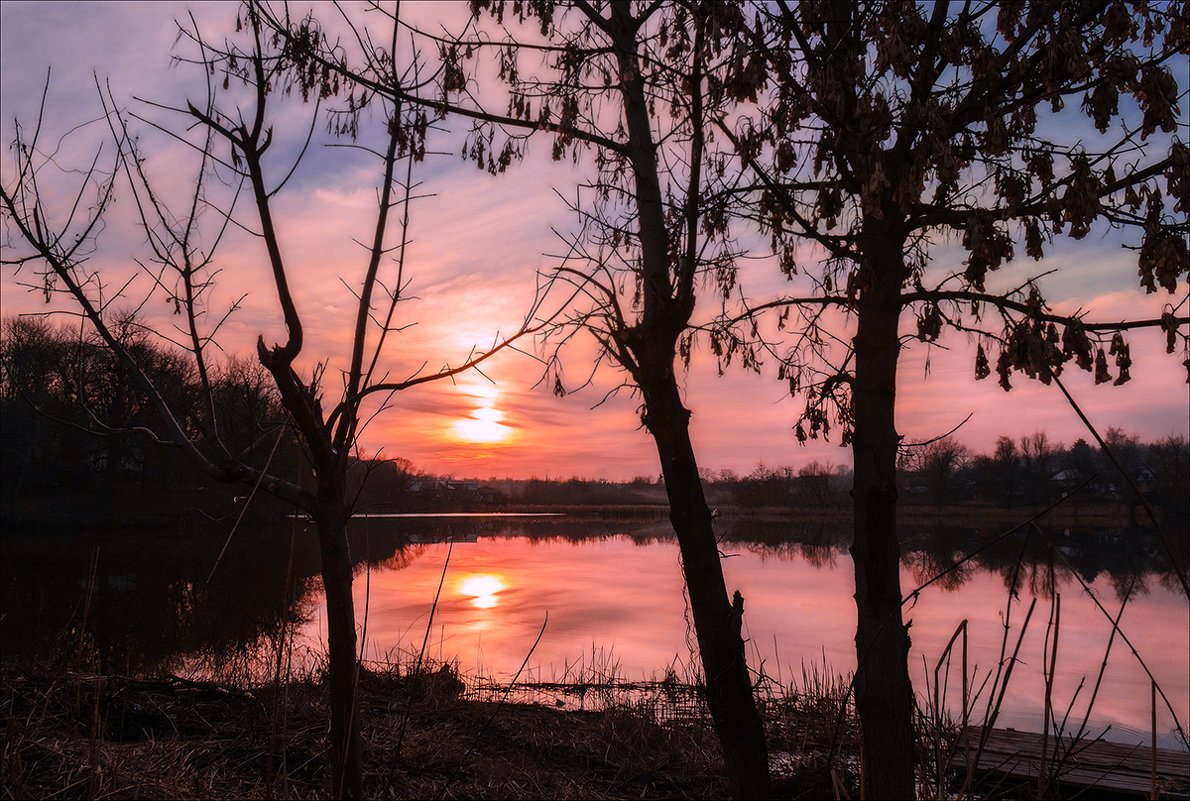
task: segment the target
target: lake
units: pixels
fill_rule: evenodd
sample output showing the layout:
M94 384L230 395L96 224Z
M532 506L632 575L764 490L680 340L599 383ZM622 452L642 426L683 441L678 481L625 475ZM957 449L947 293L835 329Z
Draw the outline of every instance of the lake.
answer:
M364 659L383 662L425 649L432 659L456 661L463 672L508 681L528 659L520 680L559 681L615 675L628 680L691 675L693 633L688 623L678 552L666 521L614 521L583 517L505 518L377 518L353 521L357 616L364 635ZM325 636L314 539L294 525L235 535L222 555L226 532L75 532L5 535L2 632L6 656L31 657L80 652L112 671L246 671L257 676L280 642L292 644L298 669L316 660ZM1009 584L1016 578L1017 597L1010 605L1010 652L1030 603L1038 598L997 726L1040 731L1045 682L1042 656L1051 645L1052 579L1061 613L1053 701L1060 717L1074 698L1071 720L1081 720L1113 628L1079 582L1080 577L1113 616L1130 584L1133 592L1119 626L1159 683L1184 729L1190 713L1190 605L1170 575L1154 569L1163 558L1145 530L1118 526L1079 530L1043 529L1005 539L922 591L905 609L912 640L911 672L919 695L960 621L967 619L969 665L980 681L999 661ZM845 523L794 525L784 521L720 520L728 590L743 593L750 665L781 683L801 683L803 669L847 674L855 668L853 584ZM1111 740L1146 742L1151 723L1150 681L1129 647L1116 636L1090 722ZM996 527L906 526L902 585L907 593L998 535ZM1162 745L1177 747L1173 717L1159 699L1156 724ZM948 687L953 705L958 702L958 645Z

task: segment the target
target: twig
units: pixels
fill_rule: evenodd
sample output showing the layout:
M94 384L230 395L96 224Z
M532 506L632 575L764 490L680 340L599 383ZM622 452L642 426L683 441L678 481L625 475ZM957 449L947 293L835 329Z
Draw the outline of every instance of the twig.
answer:
M427 647L435 613L438 605L441 593L453 549L453 535L448 542L448 551L443 566L439 582L426 626L426 630L415 668L412 675L415 681L420 677L425 653ZM399 757L413 703L412 684L407 697L406 707L403 715L394 750L394 755Z
M1139 500L1153 524L1156 533L1162 544L1186 596L1190 599L1190 580L1187 573L1178 562L1172 549L1159 523L1151 506L1132 478L1120 463L1117 458L1057 376L1055 375L1053 380L1084 424L1096 440L1102 450Z
M1112 622L1113 628L1129 648L1140 665L1155 686L1171 715L1176 729L1183 742L1187 742L1187 735L1181 724L1171 703L1157 682L1156 679L1135 647L1115 621L1080 575L1076 569L1071 566L1071 572L1087 594L1108 620ZM1066 560L1062 553L1058 552L1060 557Z

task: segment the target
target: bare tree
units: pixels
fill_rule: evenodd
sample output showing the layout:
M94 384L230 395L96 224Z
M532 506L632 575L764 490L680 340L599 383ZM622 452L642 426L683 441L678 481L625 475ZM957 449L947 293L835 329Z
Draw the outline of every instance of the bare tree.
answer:
M292 269L275 219L278 197L308 150L320 113L312 103L310 131L281 128L276 108L291 91L316 103L332 94L321 82L324 76L293 69L301 52L266 31L256 10L249 5L236 22L244 32L215 46L203 38L193 20L181 30L196 54L183 58L209 76L205 100L175 108L150 104L141 107L175 114L190 131L177 133L169 124L151 123L193 147L197 160L185 206L170 207L165 189L149 178L148 161L128 127L137 115L118 111L112 92L100 92L115 149L101 147L76 182L72 202L60 204L46 187L73 172L56 173L59 154L43 140L53 122L42 114L31 131L18 125L12 151L15 160L0 189L5 241L4 263L49 297L64 295L114 355L155 410L156 424L137 428L141 434L184 451L201 470L218 480L244 483L283 498L310 516L318 532L328 623L331 791L335 797L360 798L363 791L356 687L358 668L352 572L346 529L352 511L346 473L362 428L393 393L469 370L534 329L528 321L517 333L451 367L393 378L387 372L408 277L404 261L413 163L423 158L429 121L424 111L394 99L379 98L373 106L381 126L378 147L358 147L375 157L380 174L374 222L358 274L341 276L356 296L348 361L337 386L327 379L328 362L301 363L309 351L302 300L292 292ZM228 442L214 397L216 337L231 310L216 310L209 295L219 276L216 252L226 232L234 226L253 234L272 281L286 334L284 341L269 345L261 334L255 354L271 378L300 440L313 475L313 488L284 479L268 463L250 462ZM155 297L173 305L181 324L153 332L187 350L202 392L202 411L184 420L137 354L114 328L113 306L128 289L89 264L119 185L135 205L148 258L140 262L151 279ZM394 57L385 65L388 84L403 87L417 69L416 57L402 70ZM339 133L360 134L349 101L346 116L332 114L332 125ZM252 215L234 211L241 194L247 194ZM396 26L389 44L396 53Z
M867 797L910 797L914 794L913 695L906 663L909 648L898 570L895 399L905 311L913 311L917 339L934 343L946 328L968 332L977 342L975 377L996 373L1007 390L1014 370L1050 384L1070 362L1108 382L1114 358L1117 384L1128 380L1131 360L1124 330L1146 324L1163 328L1171 351L1186 348L1184 298L1171 301L1160 319L1104 324L1052 312L1036 279L1006 289L987 286L994 272L1011 261L1021 240L1028 256L1039 260L1061 235L1079 239L1104 226L1122 230L1136 252L1141 286L1148 292L1183 293L1188 263L1186 237L1190 195L1190 153L1176 131L1187 66L1187 17L1182 3L1064 2L779 2L758 8L747 33L761 51L773 88L760 116L721 124L760 185L753 213L770 234L787 275L808 273L814 291L762 305L801 316L802 343L828 342L823 308L841 308L855 328L834 333L841 348L793 352L782 374L808 402L799 436L821 436L834 424L853 449L858 669L854 689L862 726ZM931 246L948 238L960 244L966 260L958 269L931 262ZM815 268L798 251L809 240L818 250Z
M1169 512L1185 515L1190 504L1185 489L1190 478L1190 451L1185 435L1169 435L1149 445L1149 459L1154 475L1152 483L1154 493L1159 503L1163 504Z
M954 499L955 484L959 474L969 461L969 452L966 446L948 436L924 445L916 456L916 467L924 475L936 506L940 508Z
M809 508L821 510L828 509L839 503L841 493L837 490L840 483L835 470L830 463L824 464L816 460L798 469L798 484L802 503Z
M363 22L354 22L346 43L328 40L316 20L271 16L275 30L293 44L310 43L308 69L341 77L354 97L382 97L472 122L463 155L491 173L500 173L523 155L531 134L552 136L554 159L593 158L595 180L579 187L574 203L580 230L565 236L568 251L552 278L569 283L584 303L550 332L551 382L557 394L566 393L558 348L580 333L595 337L600 363L609 362L624 373L624 384L641 395L641 421L655 441L681 554L710 710L723 748L729 781L736 797L763 798L771 793L763 728L755 702L742 639L743 597L727 593L710 511L701 484L679 380L679 359L687 363L693 343L695 303L703 286L727 298L737 280L736 252L728 228L735 171L716 149L714 121L726 117L731 107L756 95L747 41L740 38L745 12L731 3L586 3L574 4L477 2L469 28L455 36L411 29L411 35L436 44L442 60L437 81L417 88L394 81L384 68L391 60L389 46L372 41ZM493 67L504 87L478 76ZM385 5L373 4L379 16L396 17Z
M1051 442L1045 431L1037 431L1030 435L1026 435L1021 438L1020 451L1024 470L1028 478L1030 501L1036 503L1048 503L1051 499L1051 484L1054 470L1053 465L1054 456L1061 446Z
M1001 506L1011 506L1019 492L1021 477L1021 455L1013 438L1006 436L1002 436L997 439L995 450L991 458L994 476L997 486L997 493Z

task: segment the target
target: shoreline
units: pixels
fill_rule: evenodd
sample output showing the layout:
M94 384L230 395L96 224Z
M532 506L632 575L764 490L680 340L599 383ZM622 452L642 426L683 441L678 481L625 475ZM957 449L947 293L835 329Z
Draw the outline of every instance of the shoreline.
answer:
M0 785L4 797L217 798L327 798L324 691L319 674L244 686L164 675L136 677L41 665L17 666L8 661L0 666L6 698L0 704L3 745ZM697 687L668 676L634 701L626 695L597 708L564 709L542 703L508 700L511 688L461 676L453 666L429 663L420 672L403 665L372 665L361 670L359 692L364 744L366 798L717 798L726 791L717 739ZM775 799L857 796L861 765L855 721L843 678L807 677L807 687L769 688L758 693L767 733ZM1025 798L1037 788L1036 764L1022 757L1023 743L1032 748L1041 735L999 729L992 732L975 775L974 791ZM936 765L945 765L943 781L956 792L967 776L970 742L947 718L919 721L919 771L924 788L937 789ZM1141 746L1126 754L1130 762L1097 774L1098 787L1082 797L1111 798L1132 784L1146 791L1150 750ZM1081 742L1065 746L1079 757L1064 767L1054 758L1053 786L1079 787L1097 750L1114 760L1128 747ZM1150 757L1163 765L1157 780L1164 797L1186 797L1183 763L1190 764L1188 751L1159 749ZM598 684L576 682L551 688L576 694L599 692ZM1013 760L1004 759L1002 740L1011 744Z

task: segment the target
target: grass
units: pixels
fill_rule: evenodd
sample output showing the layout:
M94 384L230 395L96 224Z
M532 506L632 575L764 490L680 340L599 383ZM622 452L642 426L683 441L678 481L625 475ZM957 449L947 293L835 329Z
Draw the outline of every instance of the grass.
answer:
M149 680L68 672L59 674L4 669L3 798L326 798L326 713L318 676L248 689L170 679ZM663 797L711 797L717 785L682 734L615 711L565 713L527 704L504 704L493 717L495 702L465 699L461 682L448 667L415 676L367 671L360 679L360 701L368 797L426 798ZM395 752L395 734L407 709L410 721L400 754Z
M489 677L461 675L455 666L404 654L387 664L366 663L359 682L366 797L380 799L723 798L726 791L718 742L690 668L672 664L658 681L628 681L605 655L594 651L590 658L549 679L502 684ZM168 675L145 678L94 673L74 666L19 665L0 663L0 799L226 799L328 799L327 714L321 667L282 681L196 681ZM857 798L861 765L858 728L849 699L849 681L824 664L802 666L787 683L762 675L756 681L777 798ZM1047 781L1024 786L965 776L964 737L965 722L942 708L951 667L968 672L960 630L951 646L928 671L919 723L920 789L922 798L1058 798L1062 761L1081 743L1056 731ZM1009 678L1005 675L986 687L981 681L963 689L963 708L975 708L980 689L995 693ZM989 723L986 715L973 714L970 723Z
M725 793L718 744L698 692L673 666L660 681L630 682L617 677L614 665L578 668L559 680L503 685L481 677L460 676L452 665L427 663L415 674L409 664L368 665L359 685L368 796L376 798L719 798ZM2 667L4 695L0 708L3 730L1 798L324 798L327 785L325 697L318 671L289 681L246 687L168 677L149 679L7 665ZM830 759L845 683L817 670L803 670L804 690L763 682L762 700L778 787L786 798L835 796L835 784L854 794L858 770L846 760ZM854 727L846 715L844 750L851 750ZM398 754L397 731L406 729Z
M568 683L522 683L513 688L458 674L452 665L426 664L419 674L397 665L370 665L362 673L359 688L368 798L721 798L726 790L717 740L695 691L672 671L658 683L624 682L612 675L572 675ZM326 712L319 672L286 681L245 687L167 677L147 679L8 664L2 667L0 794L1 798L184 798L327 798ZM803 692L770 686L763 704L783 798L833 796L828 760L838 708L818 687ZM585 694L585 709L539 703L559 692ZM838 760L835 775L853 794L855 779ZM407 715L407 724L399 754L396 735Z

